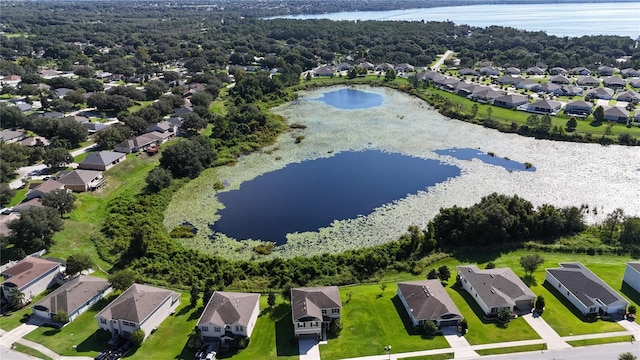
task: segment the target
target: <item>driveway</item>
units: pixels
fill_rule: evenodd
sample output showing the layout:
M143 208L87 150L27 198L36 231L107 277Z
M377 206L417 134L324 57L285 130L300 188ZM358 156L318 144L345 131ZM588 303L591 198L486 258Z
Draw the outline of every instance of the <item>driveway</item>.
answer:
M547 348L550 350L555 349L564 349L572 347L564 341L555 330L553 330L543 318L536 313L532 312L521 316L533 329L547 344Z
M320 360L319 342L317 339L309 338L299 338L299 348L300 360Z

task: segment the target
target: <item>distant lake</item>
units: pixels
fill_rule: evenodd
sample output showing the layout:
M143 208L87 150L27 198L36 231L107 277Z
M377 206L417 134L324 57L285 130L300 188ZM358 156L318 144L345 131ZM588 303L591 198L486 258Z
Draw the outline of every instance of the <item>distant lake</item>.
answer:
M453 149L439 150L435 150L434 152L440 155L447 155L460 160L468 160L477 159L487 164L503 167L504 169L512 171L528 171L533 172L537 169L532 165L528 166L525 164L506 158L501 158L492 154L488 154L478 150L469 148L451 148Z
M379 106L383 103L383 96L373 93L352 89L342 89L324 93L322 97L314 99L339 109L364 109Z
M357 20L406 21L452 21L458 25L463 24L479 27L486 27L494 25L517 28L532 31L544 31L550 35L577 37L585 35L610 35L629 36L636 40L640 35L640 2L627 2L625 3L576 3L542 4L486 5L458 6L432 8L383 11L344 12L323 14L287 16L283 18L304 19Z
M280 245L286 243L286 233L313 231L330 225L333 221L353 218L371 213L375 208L405 197L409 194L424 191L429 187L460 175L460 168L431 159L424 159L398 154L370 150L354 152L341 152L331 157L291 164L280 170L264 174L250 181L242 183L239 189L217 194L218 200L226 207L218 212L221 218L210 226L212 230L223 233L238 240L255 239L274 242Z

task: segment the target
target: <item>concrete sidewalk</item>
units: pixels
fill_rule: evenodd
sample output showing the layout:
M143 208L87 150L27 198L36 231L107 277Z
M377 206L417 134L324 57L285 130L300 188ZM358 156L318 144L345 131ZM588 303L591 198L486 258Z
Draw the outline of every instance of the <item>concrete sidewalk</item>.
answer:
M479 356L473 349L465 337L460 334L455 327L447 327L442 329L443 335L449 344L454 353L454 358L471 358Z
M564 349L572 347L566 343L559 335L556 331L552 329L540 315L534 312L532 312L521 316L545 342L549 350L558 349Z

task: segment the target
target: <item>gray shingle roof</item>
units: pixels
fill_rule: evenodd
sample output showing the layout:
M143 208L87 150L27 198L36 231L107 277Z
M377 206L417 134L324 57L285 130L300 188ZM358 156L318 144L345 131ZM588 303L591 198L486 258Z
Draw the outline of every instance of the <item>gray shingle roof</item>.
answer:
M514 299L522 297L535 297L535 295L519 277L509 268L501 268L480 270L475 264L468 266L457 266L458 273L462 274L482 299L487 306L492 307L501 306L506 304L515 305Z
M443 315L450 314L454 314L461 318L460 312L442 285L439 280L420 280L416 281L400 282L397 285L415 319L419 321L422 320L439 320Z
M6 277L10 277L6 282L14 284L19 289L26 285L37 278L55 268L60 266L60 264L56 262L40 258L28 256L13 266L1 273Z
M236 324L240 324L247 327L253 311L260 298L260 294L254 293L242 293L217 291L212 296L198 322L198 325L210 323L217 324L222 326Z
M102 317L106 319L116 319L128 321L140 324L150 315L154 312L154 310L168 298L178 296L175 292L160 288L139 284L134 284L123 293L100 312L95 317Z
M322 309L337 308L341 308L342 304L337 286L327 286L325 287L318 287L296 288L291 289L292 317L294 321L308 321L316 319L322 321Z
M553 268L545 270L556 279L569 291L573 294L587 307L598 305L596 299L600 300L605 304L611 304L620 300L625 301L622 297L590 270L580 263L561 263L559 268Z
M88 184L102 173L101 171L77 169L67 173L60 177L58 181L66 185L86 185Z
M108 165L117 160L127 155L119 152L105 151L101 151L99 152L89 152L86 157L78 166L82 168L83 165L100 165L104 166Z
M77 310L94 297L105 290L110 287L110 283L105 279L87 275L81 275L66 283L48 295L35 305L35 307L42 307L51 313L57 313L62 310L68 313L71 313Z

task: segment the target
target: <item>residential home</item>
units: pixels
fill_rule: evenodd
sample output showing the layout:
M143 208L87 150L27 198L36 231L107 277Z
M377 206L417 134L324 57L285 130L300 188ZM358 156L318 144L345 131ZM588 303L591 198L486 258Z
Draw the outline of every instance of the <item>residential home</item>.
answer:
M461 75L466 76L470 75L471 76L478 76L479 74L476 70L469 68L463 68L458 70L458 74Z
M18 130L16 131L12 130L1 130L0 133L0 142L7 143L13 143L21 141L26 138L25 137L25 132Z
M55 95L59 98L63 98L65 96L70 92L74 90L73 89L67 88L58 88L53 91Z
M453 326L457 326L463 318L455 304L442 285L439 280L417 280L397 283L397 294L409 316L411 321L414 326L422 326L428 321L434 322L439 328Z
M635 88L640 88L640 78L633 78L635 79L630 79L629 82L630 85Z
M503 75L494 79L494 82L501 85L514 85L518 83L524 79L521 78L516 76L508 75Z
M327 328L334 319L339 319L342 305L338 289L336 286L328 286L324 287L291 288L291 295L292 317L295 337L303 335L311 335L315 337L321 337L323 328Z
M364 61L364 62L359 63L357 66L357 68L363 68L369 70L373 70L375 67L375 65L369 62Z
M513 67L509 67L504 71L508 74L513 75L517 75L521 74L521 70L519 68Z
M3 79L1 80L2 84L13 85L17 85L21 80L21 76L17 75L7 75L1 78Z
M115 146L115 151L123 153L132 153L144 151L153 145L157 145L158 141L159 141L157 137L148 134L144 134L139 136L130 138L125 140L119 144Z
M29 256L2 272L5 280L2 284L4 296L8 299L11 295L13 291L18 291L24 294L24 301L29 301L47 289L57 284L57 279L61 271L61 264L57 262L35 257Z
M446 77L442 82L438 84L443 89L449 91L454 91L460 82L460 80L456 78L450 77Z
M168 122L178 129L180 129L183 123L183 118L179 117L171 117L166 121Z
M584 315L595 314L614 316L619 315L624 315L628 302L608 285L582 264L578 262L572 263L561 263L559 268L546 269L546 274L545 281L570 302Z
M327 77L334 76L336 71L335 67L331 66L322 66L314 71L315 76L320 77Z
M549 83L550 82L554 84L569 84L570 82L568 78L563 75L557 75L550 77Z
M99 328L110 332L113 338L120 336L130 339L131 333L139 329L143 330L146 338L171 314L175 312L180 303L180 294L173 291L151 286L134 283L134 284L96 315L97 323Z
M161 122L156 124L152 124L147 127L146 129L147 133L158 132L158 133L167 134L167 136L165 137L172 138L177 134L178 128L178 127L168 121L163 121Z
M560 110L562 106L561 102L545 99L534 102L528 105L526 111L534 113L548 114L553 115L557 114Z
M525 70L525 73L529 75L543 75L545 70L539 67L535 66L533 67L531 67Z
M625 271L623 277L623 285L625 284L629 286L635 290L635 291L640 293L640 262L627 262L626 264Z
M375 67L375 71L385 72L390 69L394 69L394 67L392 64L388 63L381 63Z
M585 117L589 115L593 110L593 104L582 100L576 100L568 103L565 107L564 111L566 115Z
M604 119L609 121L613 121L621 123L626 124L629 118L629 111L624 108L616 106L613 106L604 108Z
M215 291L207 304L197 324L202 339L204 343L217 342L224 344L228 341L232 341L237 337L250 337L255 326L259 313L259 306L260 294L254 293L244 293Z
M26 200L16 205L12 208L12 212L21 213L34 207L45 207L42 203L40 198L33 198L29 200Z
M59 182L64 184L66 189L77 192L93 191L107 184L105 179L104 179L102 171L77 169L62 174L57 180Z
M623 79L619 77L615 76L611 76L609 77L603 78L603 85L608 88L615 89L624 89L626 86L626 81Z
M567 75L567 70L561 67L554 67L549 69L549 74L552 75Z
M475 87L472 94L468 96L469 99L483 103L488 103L493 101L498 98L502 97L504 94L503 92L497 91L489 87Z
M52 292L32 307L33 315L43 318L49 321L53 321L53 317L57 314L62 311L66 313L70 322L92 306L113 290L109 281L103 278L87 275L79 275L64 284Z
M84 160L78 164L78 169L94 170L105 171L111 168L120 162L126 160L126 154L124 153L108 151L100 151L98 152L89 152Z
M52 179L50 179L38 184L37 184L27 192L25 199L30 200L35 198L39 198L46 194L47 194L55 190L61 190L65 188L65 185L62 183Z
M20 141L19 142L20 145L31 147L34 146L48 146L50 143L50 141L44 137L38 136L33 136Z
M638 70L631 68L626 68L622 70L621 69L621 73L624 78L632 77L640 77L640 70Z
M551 94L559 92L561 92L561 85L549 82L541 84L535 89L539 92Z
M433 71L424 71L418 74L418 76L419 80L431 82L435 83L436 81L440 81L445 79L446 77L443 75L437 72Z
M528 103L528 97L523 95L517 94L511 94L507 95L503 95L497 98L493 101L493 105L508 108L514 108L521 105Z
M89 118L83 116L75 115L71 115L63 118L65 120L69 120L74 121L80 124L88 123L90 121Z
M27 112L32 110L33 109L32 105L24 102L19 102L14 105L22 112Z
M493 67L487 66L479 68L479 72L481 75L490 76L498 76L500 75L500 71L497 69Z
M112 73L103 71L96 71L94 76L96 79L103 80L110 80L110 79L113 75Z
M40 75L40 76L46 79L51 79L56 77L63 73L63 72L52 69L43 69L38 71L38 72Z
M602 77L603 76L612 76L614 72L614 69L611 67L604 65L598 67L598 75Z
M590 89L586 91L585 98L588 99L601 99L608 100L612 99L613 96L615 92L613 89L609 88L602 87L598 87L596 88Z
M183 106L174 111L173 117L180 117L192 112L193 112L193 107Z
M348 71L353 69L355 67L349 63L343 62L336 65L336 71Z
M8 226L9 223L20 218L20 213L15 212L11 212L7 215L0 215L0 236L7 236L11 235L11 231Z
M569 73L573 75L576 75L587 76L591 75L591 71L584 67L575 67L571 69L570 69Z
M402 64L398 64L395 66L395 70L398 72L411 72L415 70L415 68L413 65L406 63L400 63Z
M599 80L590 76L586 76L584 77L580 77L575 81L576 85L583 86L595 87L599 86L600 82Z
M559 92L554 92L561 96L582 96L584 90L581 87L568 85L562 85L558 91Z
M618 93L616 100L619 101L627 102L636 103L640 102L640 94L634 91L626 91Z
M509 268L501 268L480 270L476 265L468 265L464 266L457 266L457 279L459 283L473 298L487 315L494 314L498 314L501 310L506 309L513 312L516 308L522 312L528 312L533 308L534 302L536 296L518 276Z
M528 79L524 79L522 80L516 84L516 88L519 89L525 89L533 91L537 91L537 90L540 86L540 84L534 81Z
M101 130L105 129L112 125L97 122L93 122L89 121L89 122L82 123L87 129L89 134L94 134Z

